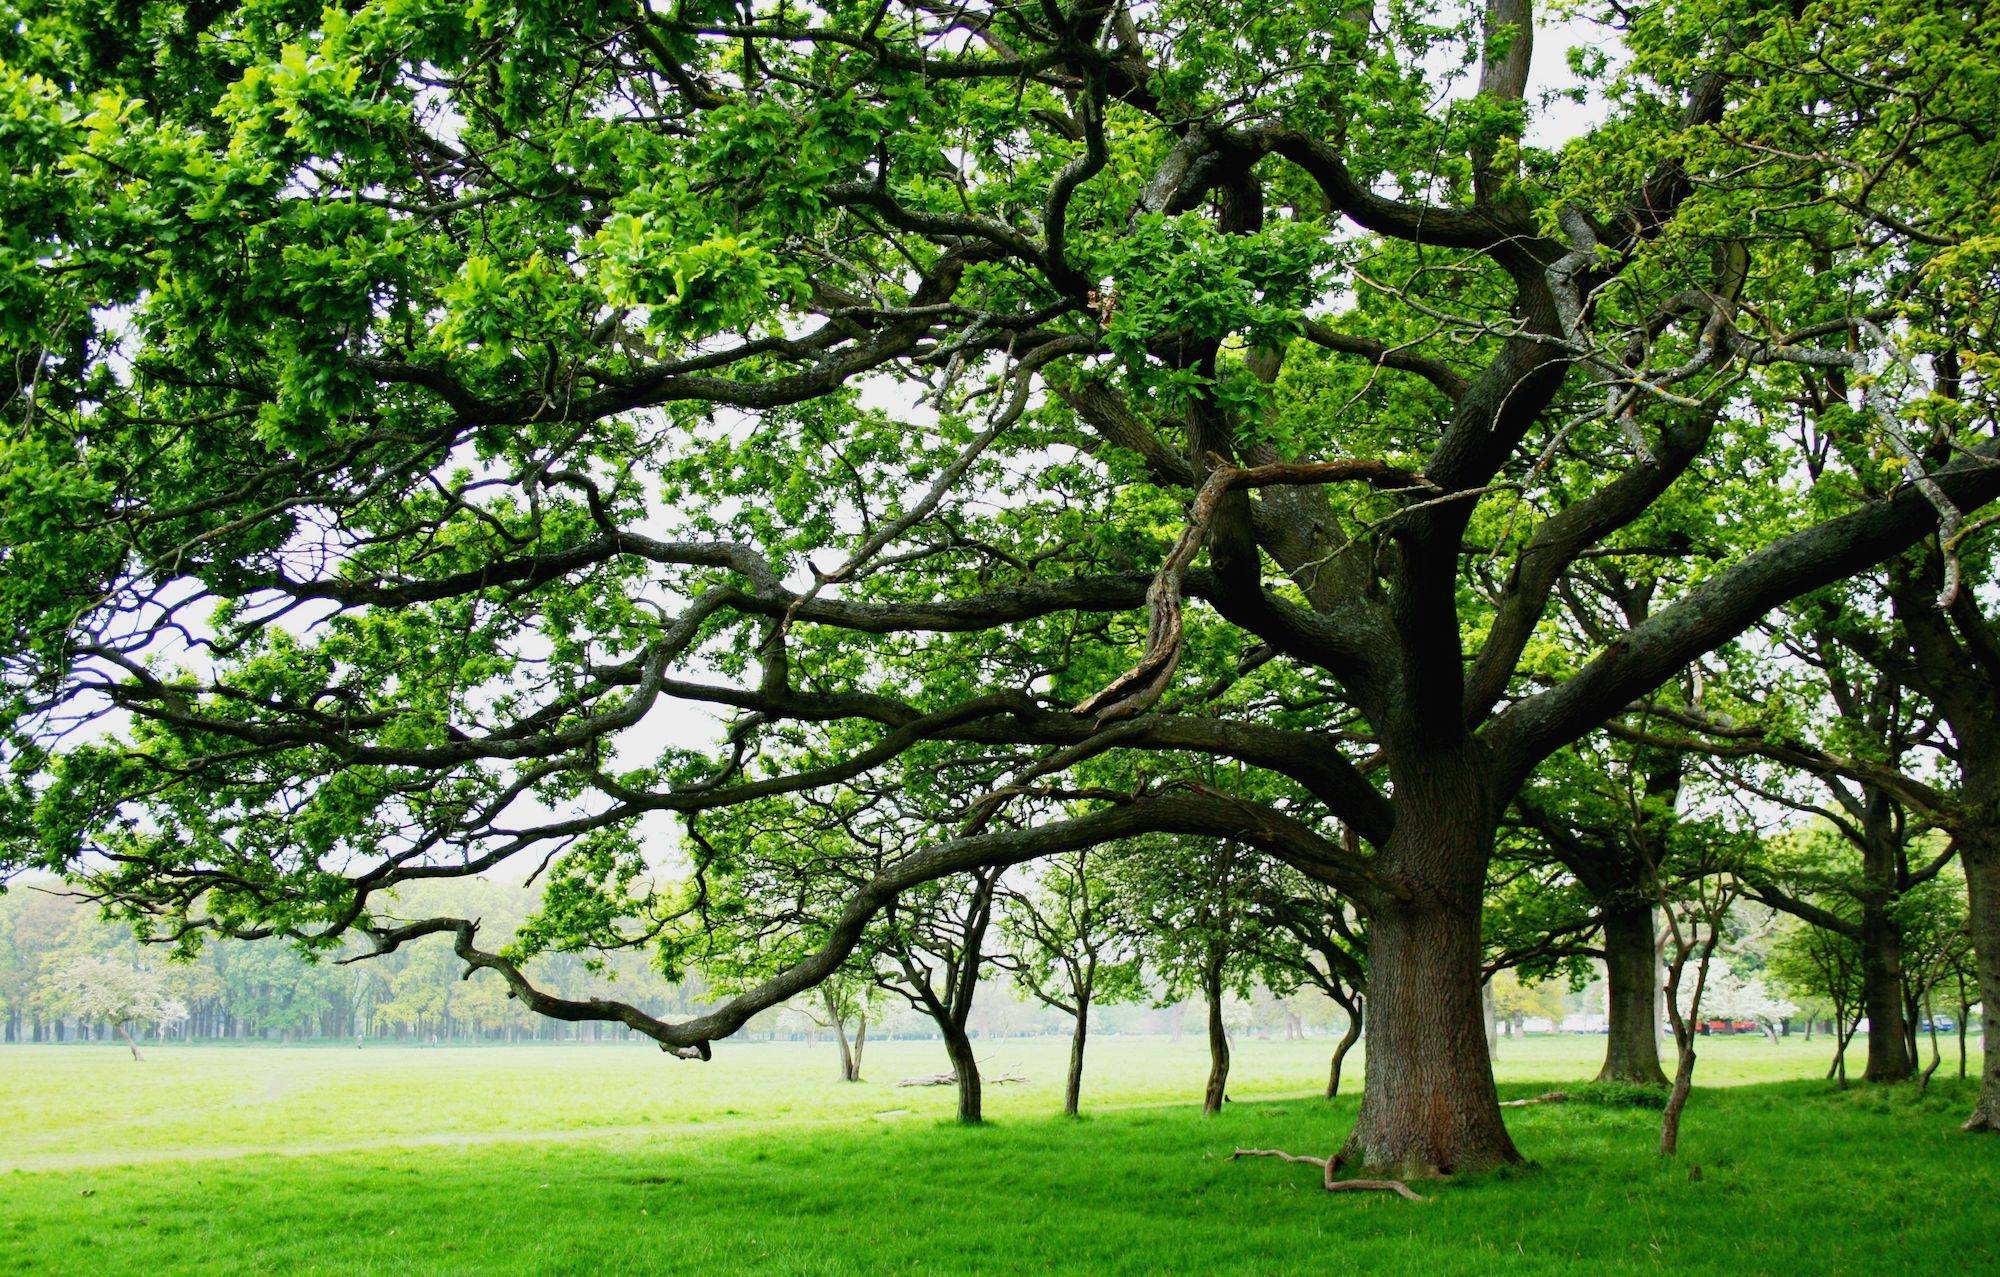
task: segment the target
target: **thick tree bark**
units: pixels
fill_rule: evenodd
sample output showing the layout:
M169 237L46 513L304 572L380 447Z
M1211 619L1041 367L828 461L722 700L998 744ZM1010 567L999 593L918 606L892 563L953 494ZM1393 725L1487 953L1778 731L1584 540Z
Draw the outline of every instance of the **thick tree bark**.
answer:
M1226 1098L1226 1088L1230 1064L1230 1050L1223 1018L1222 961L1217 957L1206 965L1203 972L1203 990L1206 1007L1207 1029L1211 1066L1204 1093L1203 1112L1211 1115L1219 1113Z
M1495 818L1482 768L1450 766L1398 776L1397 825L1381 856L1403 891L1380 900L1369 924L1368 1058L1361 1111L1339 1160L1385 1178L1406 1179L1475 1172L1522 1160L1505 1129L1493 1079L1483 1019L1480 936L1482 895Z
M1328 1099L1336 1098L1339 1092L1345 1058L1361 1035L1365 1003L1357 1001L1356 1005L1349 1009L1348 1024L1331 1057L1329 1078L1325 1094Z
M1968 892L1968 928L1974 949L1985 1030L1981 1091L1974 1110L1963 1128L1971 1132L2000 1133L2000 1041L1996 1041L1996 1029L2000 1029L2000 830L1984 830L1961 841L1961 856Z
M1081 1083L1083 1072L1088 1021L1089 1003L1087 998L1079 997L1076 1005L1064 1099L1064 1115L1074 1117L1079 1115Z
M957 1119L966 1124L978 1124L983 1120L981 1082L970 1039L962 1027L949 1024L943 1026L946 1050L955 1074L958 1100Z
M1604 938L1608 991L1608 1028L1606 1058L1596 1080L1665 1087L1668 1083L1659 1057L1658 1008L1655 980L1657 961L1655 923L1651 904L1641 903L1607 907L1604 912Z
M1488 1055L1480 999L1479 909L1476 899L1453 907L1437 901L1425 906L1401 903L1377 913L1370 927L1369 1055L1360 1114L1342 1160L1389 1178L1420 1178L1482 1170L1520 1160L1502 1121Z

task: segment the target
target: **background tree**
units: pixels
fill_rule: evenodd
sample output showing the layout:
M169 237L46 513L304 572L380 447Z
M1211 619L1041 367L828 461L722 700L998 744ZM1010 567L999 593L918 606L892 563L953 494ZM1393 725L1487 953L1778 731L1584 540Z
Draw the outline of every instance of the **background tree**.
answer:
M1887 779L1916 766L1912 756L1924 743L1931 724L1926 709L1895 680L1875 673L1843 647L1821 621L1821 628L1802 636L1778 633L1797 659L1782 674L1802 704L1781 694L1762 696L1755 726L1744 728L1725 710L1721 721L1693 716L1682 721L1707 722L1716 730L1696 746L1723 760L1761 754L1768 760L1762 771L1737 770L1726 782L1765 802L1774 802L1811 817L1817 827L1771 843L1760 864L1746 867L1746 877L1759 900L1827 929L1845 931L1856 942L1862 963L1862 1003L1870 1027L1866 1080L1884 1082L1913 1077L1915 1060L1904 969L1903 899L1934 879L1952 860L1952 848L1925 847L1921 814L1914 822L1897 792L1907 784ZM1868 775L1856 777L1842 755L1869 759ZM1813 738L1819 745L1787 747L1774 743L1779 732L1789 742ZM1853 908L1828 907L1833 896L1852 902ZM1790 721L1778 727L1785 709Z
M1524 1021L1529 1018L1547 1019L1553 1028L1560 1030L1565 1016L1562 987L1549 980L1525 980L1512 969L1497 972L1491 981L1497 1015L1511 1036L1524 1032Z
M1280 872L1261 888L1251 902L1260 922L1249 938L1257 946L1259 965L1267 981L1274 980L1283 987L1308 987L1318 990L1340 1007L1345 1017L1343 1032L1331 1055L1325 1095L1330 1100L1339 1094L1345 1060L1363 1033L1366 1007L1365 922L1348 904L1306 876Z
M1781 933L1772 954L1771 971L1780 986L1791 998L1823 1002L1830 1010L1836 1052L1826 1075L1847 1086L1846 1051L1861 1019L1861 949L1848 930L1831 930L1796 921Z
M1817 918L1821 926L1853 926L1870 974L1871 1074L1879 1050L1887 1077L1908 1077L1915 1064L1914 1011L1901 967L1903 899L1922 892L1958 858L1962 865L1974 953L1981 953L1979 920L2000 911L1977 859L1988 838L1986 813L2000 796L2000 778L1987 774L1985 741L1999 726L1982 694L1994 687L1992 629L1976 583L1992 581L1991 553L1972 555L1954 566L1938 549L1923 549L1889 563L1884 572L1814 596L1801 604L1802 621L1773 635L1797 660L1791 681L1779 675L1738 689L1736 704L1721 714L1683 719L1704 736L1698 747L1714 755L1760 758L1814 778L1831 802L1811 803L1767 782L1756 791L1815 813L1859 851L1859 873L1846 875L1839 887L1862 903L1862 913L1845 924L1838 914ZM1948 576L1966 585L1941 612L1927 590ZM1987 1130L1995 1084L1989 1078L1967 1129ZM1774 904L1796 899L1768 882L1764 892ZM1824 699L1796 699L1797 676ZM1942 845L1924 840L1927 829L1944 834ZM1948 378L1940 410L1952 411ZM1822 871L1818 886L1832 885Z
M1002 889L1002 925L1017 984L1041 1003L1071 1017L1073 1023L1063 1111L1067 1116L1078 1116L1090 1008L1099 1003L1131 1000L1144 990L1132 930L1112 877L1101 868L1105 852L1085 850L1043 861L1022 889Z
M1605 965L1607 1004L1606 1056L1597 1080L1666 1086L1659 1055L1659 1008L1660 943L1656 926L1656 882L1675 871L1668 861L1671 837L1677 825L1684 770L1683 756L1668 750L1633 750L1612 739L1593 738L1551 761L1546 776L1517 795L1515 809L1539 856L1562 867L1580 888L1601 931L1601 956ZM1552 891L1529 896L1534 904L1559 896Z
M163 1032L167 1025L185 1019L187 1007L168 992L165 980L155 971L132 967L104 958L83 958L63 968L59 978L63 1001L77 1017L111 1023L125 1040L135 1062L143 1058L130 1026L136 1022Z
M986 948L995 913L998 870L978 870L961 877L928 884L902 896L886 912L874 950L873 978L881 988L908 1001L913 1008L933 1020L942 1036L958 1096L958 1121L973 1125L983 1120L981 1076L967 1025L982 974L996 965L996 956Z
M860 1082L870 1015L873 1009L873 982L851 977L836 977L823 983L817 992L825 1013L825 1024L832 1030L839 1052L839 1077L844 1082ZM854 1026L851 1037L848 1025Z
M1667 926L1665 1002L1676 1045L1676 1069L1662 1117L1659 1151L1662 1156L1676 1156L1682 1115L1689 1097L1697 1058L1696 1043L1706 993L1716 951L1731 912L1743 892L1739 881L1718 866L1717 871L1694 876L1674 898L1662 899L1662 910Z
M1226 996L1248 997L1259 976L1258 916L1253 903L1266 893L1258 860L1230 839L1209 841L1179 840L1146 844L1119 862L1119 890L1139 924L1146 967L1155 976L1162 1004L1195 995L1203 1008L1210 1065L1202 1102L1204 1113L1218 1114L1226 1101L1231 1055L1225 1012Z

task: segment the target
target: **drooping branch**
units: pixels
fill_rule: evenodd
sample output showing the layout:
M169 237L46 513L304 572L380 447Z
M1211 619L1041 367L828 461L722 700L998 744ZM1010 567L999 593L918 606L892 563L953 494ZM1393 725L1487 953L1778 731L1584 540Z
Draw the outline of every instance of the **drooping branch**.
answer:
M895 860L847 897L816 951L703 1015L679 1022L664 1021L628 1003L603 998L571 999L543 992L513 958L477 946L478 922L460 918L432 918L396 926L360 924L375 946L369 957L389 953L404 944L435 934L451 934L455 953L472 969L490 969L505 979L511 993L532 1011L561 1020L619 1022L671 1049L682 1048L707 1056L709 1044L731 1034L757 1014L829 979L860 941L867 924L905 890L958 873L998 868L1148 833L1173 833L1239 840L1331 881L1363 899L1395 888L1375 877L1367 862L1278 812L1231 795L1188 789L1145 795L1074 818L1026 828L997 830L949 839Z
M1398 493L1435 493L1437 488L1421 475L1373 459L1348 459L1324 462L1280 463L1242 468L1216 464L1194 498L1184 530L1161 565L1148 592L1148 646L1137 665L1076 707L1075 714L1093 716L1100 724L1145 712L1156 703L1168 688L1183 651L1182 604L1186 574L1207 541L1224 496L1233 491L1272 485L1310 485L1359 480Z

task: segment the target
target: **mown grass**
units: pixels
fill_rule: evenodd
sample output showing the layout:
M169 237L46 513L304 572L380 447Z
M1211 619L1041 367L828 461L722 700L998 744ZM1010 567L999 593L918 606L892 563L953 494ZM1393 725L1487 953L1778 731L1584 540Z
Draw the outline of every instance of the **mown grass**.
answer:
M1319 1192L1313 1167L1227 1159L1236 1145L1326 1152L1353 1117L1353 1099L1296 1098L1316 1084L1325 1044L1243 1043L1233 1104L1217 1119L1194 1112L1201 1060L1198 1044L1106 1039L1095 1058L1097 1113L1078 1122L1052 1117L1060 1056L1056 1043L993 1043L988 1064L1028 1074L1028 1085L995 1088L992 1125L966 1130L946 1121L947 1093L893 1088L896 1077L934 1067L935 1046L899 1043L873 1057L869 1085L833 1083L827 1049L738 1047L704 1069L614 1049L440 1050L363 1052L162 1050L138 1067L95 1048L0 1051L0 1166L41 1166L0 1175L0 1269L24 1272L631 1272L1544 1273L1650 1271L1689 1273L2000 1271L2000 1143L1956 1133L1971 1092L1947 1079L1920 1100L1909 1087L1831 1090L1819 1048L1718 1041L1703 1053L1709 1082L1690 1106L1679 1163L1655 1159L1656 1109L1584 1101L1511 1110L1510 1123L1531 1169L1427 1190L1429 1202ZM1601 1039L1575 1038L1502 1046L1503 1090L1521 1096L1586 1076ZM213 1140L175 1104L189 1088L207 1104ZM199 1160L218 1143L277 1151ZM126 1162L57 1168L63 1156Z

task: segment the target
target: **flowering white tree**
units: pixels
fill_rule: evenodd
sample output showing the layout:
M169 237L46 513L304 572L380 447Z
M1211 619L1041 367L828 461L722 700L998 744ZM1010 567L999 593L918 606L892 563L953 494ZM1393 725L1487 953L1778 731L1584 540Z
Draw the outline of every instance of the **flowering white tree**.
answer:
M64 1008L81 1019L112 1023L126 1041L135 1061L143 1058L129 1027L135 1022L161 1028L187 1018L187 1006L171 994L159 972L129 966L111 958L89 957L74 961L61 972L59 980Z
M1707 1017L1735 1021L1755 1021L1775 1038L1778 1022L1797 1013L1796 1004L1774 994L1760 977L1739 975L1723 965L1710 973L1701 1001L1701 1011ZM1693 1019L1692 987L1681 989L1680 1003L1683 1014Z

